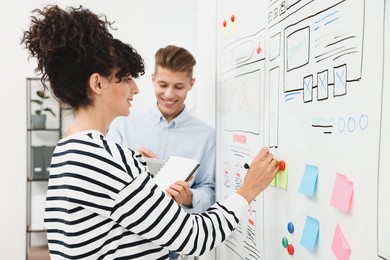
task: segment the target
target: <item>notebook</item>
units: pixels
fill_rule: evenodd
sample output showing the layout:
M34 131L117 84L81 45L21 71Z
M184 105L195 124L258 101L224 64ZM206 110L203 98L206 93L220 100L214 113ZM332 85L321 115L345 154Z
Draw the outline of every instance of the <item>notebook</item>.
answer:
M166 162L166 160L164 160L156 158L142 157L146 160L145 161L147 164L149 171L152 176L155 176L161 168Z
M197 160L176 156L170 156L168 159L161 167L154 177L154 180L159 187L164 191L173 183L178 180L188 181L193 175L197 169L200 165Z

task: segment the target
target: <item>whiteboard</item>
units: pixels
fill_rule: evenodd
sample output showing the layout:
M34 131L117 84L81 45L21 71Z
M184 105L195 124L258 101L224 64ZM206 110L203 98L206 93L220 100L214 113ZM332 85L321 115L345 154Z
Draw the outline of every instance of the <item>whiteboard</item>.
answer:
M390 102L387 101L390 100L390 74L388 73L390 70L390 47L390 4L386 2L385 11L385 26L384 30L385 34L385 38L384 69L384 79L382 101L383 105L382 106L380 144L379 170L378 193L378 255L384 259L390 259L390 248L389 244L390 238L390 221L389 223L390 215L390 172L388 169L388 163L390 151Z
M389 132L389 108L383 103L390 98L383 90L386 83L384 76L385 20L386 1L344 0L295 0L283 1L271 0L238 2L231 0L217 0L217 149L217 199L225 198L240 186L246 174L243 164L251 159L262 146L269 146L277 158L287 163L287 170L281 172L271 186L251 204L238 227L225 243L217 249L217 259L334 259L349 256L343 259L370 259L389 258L383 244L390 240L389 225L382 219L389 213L388 184L383 188L380 183L390 182L389 172L379 163L389 157L389 141L384 132ZM294 247L294 253L290 256L288 248ZM288 229L288 223L294 226L294 232ZM288 247L283 246L283 238L287 241Z

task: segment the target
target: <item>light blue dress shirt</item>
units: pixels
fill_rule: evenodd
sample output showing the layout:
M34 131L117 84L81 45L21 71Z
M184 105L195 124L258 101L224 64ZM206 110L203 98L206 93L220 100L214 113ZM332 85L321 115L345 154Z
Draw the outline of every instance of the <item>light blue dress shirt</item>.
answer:
M135 150L144 147L152 151L161 159L165 160L172 155L185 157L197 160L201 164L196 172L194 180L190 182L190 187L193 194L193 208L184 207L185 211L192 213L200 213L204 211L215 202L215 132L213 128L200 120L189 114L186 108L173 120L169 124L158 108L157 103L150 108L138 109L131 108L130 116L126 117L119 117L114 120L111 125L106 138Z

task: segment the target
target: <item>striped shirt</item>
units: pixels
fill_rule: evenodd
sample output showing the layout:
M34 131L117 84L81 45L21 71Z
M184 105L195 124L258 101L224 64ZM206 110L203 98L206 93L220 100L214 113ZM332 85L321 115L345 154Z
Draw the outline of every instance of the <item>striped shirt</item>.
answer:
M198 214L186 213L154 183L140 154L115 143L107 141L100 132L92 130L75 134L59 141L53 155L46 201L45 222L51 259L168 259L168 250L176 251L182 254L200 255L214 248L228 237L237 224L248 204L244 198L234 193L224 201L217 202L204 213Z

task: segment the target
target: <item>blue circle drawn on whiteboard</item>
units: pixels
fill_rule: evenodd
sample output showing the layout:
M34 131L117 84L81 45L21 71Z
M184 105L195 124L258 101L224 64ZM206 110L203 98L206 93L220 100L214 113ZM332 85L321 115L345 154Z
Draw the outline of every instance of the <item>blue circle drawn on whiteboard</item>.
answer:
M365 130L368 126L368 124L369 120L367 115L366 114L362 114L360 117L359 121L359 125L362 130Z
M353 132L354 131L356 126L356 122L354 118L353 117L349 117L348 122L348 128L349 132Z
M291 222L289 222L287 226L288 231L289 233L293 233L294 231L294 224Z
M338 123L339 127L338 128L340 133L342 133L344 131L345 127L345 122L344 118L340 117L342 118L339 118L339 122Z

